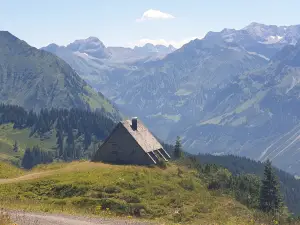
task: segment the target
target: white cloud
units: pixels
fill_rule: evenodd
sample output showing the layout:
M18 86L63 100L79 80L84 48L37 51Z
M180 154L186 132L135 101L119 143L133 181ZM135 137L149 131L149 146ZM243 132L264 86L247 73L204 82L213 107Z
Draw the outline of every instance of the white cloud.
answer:
M141 22L146 20L163 19L174 19L175 17L173 15L159 11L160 10L155 10L151 9L146 11L145 11L142 16L142 17L136 20L137 22Z
M156 39L141 39L131 43L127 43L129 44L127 46L131 47L140 46L144 46L145 44L150 43L154 45L162 45L167 46L171 45L175 47L175 48L179 48L183 46L185 44L189 42L198 38L199 39L203 38L201 37L192 37L190 38L186 38L182 40L174 40Z

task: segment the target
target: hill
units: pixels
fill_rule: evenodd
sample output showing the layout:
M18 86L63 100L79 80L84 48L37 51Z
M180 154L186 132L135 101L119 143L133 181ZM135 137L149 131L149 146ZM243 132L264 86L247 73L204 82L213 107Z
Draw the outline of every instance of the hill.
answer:
M217 156L209 154L203 154L193 155L189 153L184 153L186 157L195 159L199 163L203 166L206 165L216 165L216 166L228 169L232 174L233 176L237 176L249 174L254 175L262 179L264 174L264 170L265 164L261 162L253 160L249 158L232 155L227 155ZM283 199L290 212L297 216L300 215L300 209L299 205L300 197L300 181L292 175L284 171L279 169L275 166L272 166L280 182L280 187ZM174 146L166 144L163 144L164 148L168 151L170 155L173 155Z
M215 164L223 167L227 169L234 175L249 174L253 174L261 178L263 177L264 169L264 164L260 162L255 161L248 158L235 156L231 155L221 156L215 156L207 154L204 155L200 153L197 157L202 164ZM275 167L273 167L278 177L280 182L281 192L283 196L284 201L290 211L296 215L300 215L300 209L299 205L300 197L300 181L290 174Z
M20 40L8 32L0 30L0 102L10 104L18 105L30 110L38 111L43 108L76 108L98 110L102 110L110 114L115 118L121 117L119 113L115 108L102 94L95 91L84 81L79 76L68 64L56 56L48 52L40 50L30 46L25 42Z
M109 117L109 114L102 111L92 112L87 110L75 109L68 110L66 109L42 109L38 114L31 111L27 111L23 108L18 106L4 105L0 105L0 160L9 161L15 164L26 168L30 168L35 165L41 163L49 162L53 160L61 160L68 161L76 159L87 158L96 151L98 145L107 137L116 123ZM32 154L47 154L40 157L33 157L39 161L34 162L35 160L31 158ZM46 162L41 159L45 156ZM41 153L36 151L42 150ZM24 153L26 157L23 159ZM35 153L30 152L35 150Z
M0 202L7 208L16 208L36 211L74 213L83 213L88 215L133 216L140 218L150 219L154 221L159 220L159 224L165 223L202 224L268 224L267 216L248 208L235 200L225 191L208 189L209 179L214 175L209 172L202 172L175 164L170 164L166 169L131 166L120 166L87 162L74 162L67 164L54 164L35 169L32 173L20 178L0 180ZM232 176L225 170L218 170L220 175Z

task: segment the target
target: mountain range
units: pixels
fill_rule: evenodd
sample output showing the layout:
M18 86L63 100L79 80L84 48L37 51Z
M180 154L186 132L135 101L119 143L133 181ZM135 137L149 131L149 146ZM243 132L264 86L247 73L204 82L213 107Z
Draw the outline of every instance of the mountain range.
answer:
M86 80L100 90L126 114L140 116L155 134L165 140L173 142L178 134L182 137L185 148L192 153L233 154L248 156L257 160L273 159L275 165L290 172L294 172L300 168L295 156L299 147L298 138L298 113L299 96L297 91L299 87L298 54L299 47L296 43L300 37L300 25L286 26L267 25L256 23L252 23L241 30L225 29L219 32L210 32L201 40L197 39L176 50L172 48L161 57L151 58L129 58L128 54L138 49L115 48L115 52L109 48L105 48L108 52L106 58L88 59L78 59L78 55L86 52L68 52L68 57L54 51L49 46L44 49L53 52L66 61ZM144 49L153 49L152 45L145 45Z
M115 118L120 118L120 113L109 100L105 98L102 94L97 92L80 77L66 62L54 55L46 51L40 50L30 46L25 42L17 38L8 32L0 31L0 102L8 104L23 106L25 109L37 111L43 108L76 108L96 110L100 110Z
M48 50L48 56L54 57L51 53L56 55L68 63L71 67L60 61L69 68L74 77L82 82L77 73L89 84L102 93L125 114L140 117L151 130L159 137L166 141L173 142L178 135L182 137L183 143L186 150L192 153L233 154L250 157L257 160L272 159L275 165L291 173L296 173L300 168L297 158L298 150L300 146L299 138L300 132L299 104L300 74L300 44L296 44L300 36L300 25L290 26L272 26L256 23L252 23L241 30L225 29L219 32L208 32L204 38L194 40L177 49L171 46L166 47L147 44L142 47L129 48L119 47L106 47L98 38L92 37L74 42L66 46L60 46L53 44L36 51L40 54L45 54ZM76 85L76 93L81 93L80 85ZM1 96L15 96L10 92L6 92ZM43 63L42 68L48 68Z

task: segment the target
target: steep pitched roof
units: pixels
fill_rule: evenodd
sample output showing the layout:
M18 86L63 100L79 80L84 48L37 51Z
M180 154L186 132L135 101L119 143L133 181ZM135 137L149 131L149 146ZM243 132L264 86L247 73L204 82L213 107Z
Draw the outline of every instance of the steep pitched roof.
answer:
M145 152L151 152L155 150L162 149L164 148L162 146L157 140L145 126L138 120L137 125L137 130L134 130L131 126L132 123L131 120L127 120L120 122L125 128L132 136Z

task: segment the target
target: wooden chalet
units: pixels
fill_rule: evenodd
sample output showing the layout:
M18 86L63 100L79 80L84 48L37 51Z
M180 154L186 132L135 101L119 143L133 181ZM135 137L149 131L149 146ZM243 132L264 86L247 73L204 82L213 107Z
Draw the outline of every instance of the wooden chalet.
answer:
M146 127L135 117L130 120L126 120L118 123L112 132L98 150L95 154L92 161L99 161L117 164L123 164L146 165L157 164L158 160L162 160L167 161L170 159L170 155L166 152L162 146Z

